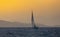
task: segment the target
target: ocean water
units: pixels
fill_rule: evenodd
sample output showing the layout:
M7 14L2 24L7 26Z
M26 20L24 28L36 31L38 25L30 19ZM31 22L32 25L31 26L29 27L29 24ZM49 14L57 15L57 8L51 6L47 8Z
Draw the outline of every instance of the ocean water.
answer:
M60 27L41 27L38 29L34 29L30 27L23 27L17 28L19 27L15 28L0 28L0 37L60 37Z

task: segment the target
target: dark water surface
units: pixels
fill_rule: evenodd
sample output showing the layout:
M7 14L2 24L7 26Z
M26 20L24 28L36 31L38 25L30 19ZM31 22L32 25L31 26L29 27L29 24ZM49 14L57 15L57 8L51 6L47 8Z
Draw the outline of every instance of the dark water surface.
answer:
M15 28L0 28L0 37L60 37L60 27L41 27L38 29L34 29L30 27L23 27L17 28L19 27Z

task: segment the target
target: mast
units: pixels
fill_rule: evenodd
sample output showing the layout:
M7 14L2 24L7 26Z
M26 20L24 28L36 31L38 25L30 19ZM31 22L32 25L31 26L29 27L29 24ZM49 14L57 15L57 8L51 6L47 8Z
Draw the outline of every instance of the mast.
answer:
M35 23L34 22L33 11L32 12L32 18L31 19L32 25L34 28Z
M34 29L38 29L38 28L35 24L34 20L33 11L32 12L32 17L31 18L32 26Z
M32 13L32 24L34 20L33 15L33 10Z

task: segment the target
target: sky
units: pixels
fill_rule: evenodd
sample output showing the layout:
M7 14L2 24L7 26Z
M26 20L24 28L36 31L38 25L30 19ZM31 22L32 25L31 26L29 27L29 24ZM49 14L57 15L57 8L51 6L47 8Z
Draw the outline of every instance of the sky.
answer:
M8 21L15 22L27 23L31 23L31 13L33 9L34 16L35 20L34 18L36 24L44 24L49 26L60 25L60 0L0 0L0 20L4 20Z

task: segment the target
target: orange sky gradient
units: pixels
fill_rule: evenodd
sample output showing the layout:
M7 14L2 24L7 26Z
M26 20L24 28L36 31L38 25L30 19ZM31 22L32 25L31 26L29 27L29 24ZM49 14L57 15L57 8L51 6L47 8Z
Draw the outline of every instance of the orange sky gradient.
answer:
M44 24L50 26L59 25L60 23L60 0L0 0L0 20L13 21L15 21L25 23L31 23L30 19L31 21L31 12L33 9L35 20L35 22L40 24Z

